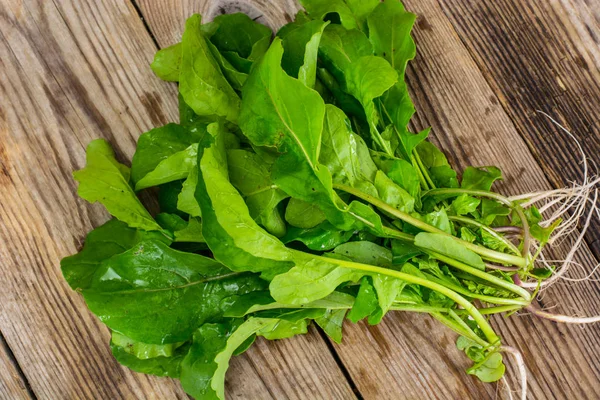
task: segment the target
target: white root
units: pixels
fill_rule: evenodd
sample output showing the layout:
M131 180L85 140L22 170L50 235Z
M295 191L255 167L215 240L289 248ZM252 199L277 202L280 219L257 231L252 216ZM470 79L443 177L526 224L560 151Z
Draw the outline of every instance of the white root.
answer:
M507 346L501 346L500 351L507 353L513 356L517 365L517 369L518 369L521 380L521 391L520 400L526 400L527 394L527 371L525 363L521 353L517 349L513 347ZM511 396L512 399L512 393Z
M591 272L583 279L570 278L566 275L571 266L581 267L581 264L574 261L574 257L583 244L585 235L594 216L600 220L600 205L598 201L600 181L600 176L590 173L588 159L576 137L557 121L544 112L537 111L551 121L571 138L576 145L581 155L581 163L583 167L583 180L581 184L572 182L570 187L547 191L533 192L511 197L511 201L520 201L523 208L536 206L543 218L540 226L547 227L562 218L562 222L552 234L547 245L559 245L570 239L568 252L563 260L547 260L541 251L536 262L548 269L552 269L550 262L557 264L557 268L551 277L541 282L521 282L522 287L534 289L539 285L544 289L561 279L572 281L588 280L600 268L600 264L593 267ZM539 249L534 243L532 249L536 254ZM582 221L583 225L579 227Z

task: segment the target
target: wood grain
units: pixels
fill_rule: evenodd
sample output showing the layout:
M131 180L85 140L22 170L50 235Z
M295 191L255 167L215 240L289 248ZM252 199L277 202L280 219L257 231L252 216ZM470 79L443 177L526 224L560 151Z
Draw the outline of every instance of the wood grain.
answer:
M177 89L156 79L148 65L157 49L130 2L71 2L12 1L2 5L0 16L0 66L0 96L2 103L0 119L0 256L1 262L0 327L37 396L41 398L187 398L176 382L133 373L117 364L110 354L107 329L87 310L81 297L70 290L62 278L59 267L59 259L78 250L87 232L107 219L105 211L98 205L92 206L77 198L71 172L83 166L86 143L97 136L109 139L122 160L130 160L138 136L144 131L177 118ZM278 387L289 398L300 398L288 389L303 386L331 398L350 398L352 393L323 340L314 335L285 344L274 344L262 354L267 361L276 351L280 365L277 369L257 368L242 360L234 362L234 387L230 392L237 397L256 392L256 398L268 398L271 387Z
M571 181L582 181L583 170L575 143L548 120L535 111L540 110L549 114L570 130L581 144L586 154L595 162L600 161L600 114L597 107L600 102L600 36L599 3L580 0L548 1L524 0L503 0L491 2L482 0L452 0L440 2L446 14L500 102L553 186L568 186ZM588 242L596 255L600 258L600 220L595 219L587 235ZM592 169L598 174L598 164Z
M24 376L12 352L6 343L3 337L0 336L0 400L26 400L34 398L28 386L29 385Z

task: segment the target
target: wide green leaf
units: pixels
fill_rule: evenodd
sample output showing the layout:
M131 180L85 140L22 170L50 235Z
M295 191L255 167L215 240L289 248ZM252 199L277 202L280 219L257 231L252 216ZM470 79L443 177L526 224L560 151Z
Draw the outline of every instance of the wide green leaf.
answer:
M82 292L89 308L110 328L134 340L150 344L162 344L182 342L188 340L196 329L205 322L218 316L221 312L219 305L223 298L264 288L264 282L253 275L232 272L214 260L200 255L173 250L163 243L155 240L147 240L139 243L129 250L104 261L97 270L88 288Z
M137 182L135 187L136 191L174 181L187 178L191 170L196 168L198 143L188 146L185 150L183 150L175 153L163 160L159 162L153 170L149 172Z
M99 227L88 233L82 250L78 253L72 256L66 257L61 260L61 269L64 277L74 291L88 288L91 282L92 277L102 262L115 255L125 252L141 241L149 239L161 240L170 243L169 239L159 232L147 231L130 228L125 223L115 219L111 219Z

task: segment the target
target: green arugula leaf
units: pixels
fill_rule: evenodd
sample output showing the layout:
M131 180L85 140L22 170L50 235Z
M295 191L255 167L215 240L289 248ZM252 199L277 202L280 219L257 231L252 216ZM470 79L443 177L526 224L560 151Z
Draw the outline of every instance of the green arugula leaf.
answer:
M337 24L330 24L324 30L319 47L319 56L320 60L326 68L335 78L345 90L346 86L346 81L345 74L350 64L365 56L373 55L373 50L372 45L366 35L357 29L348 30Z
M193 144L202 141L206 134L206 130L205 125L197 123L187 127L171 123L161 127L153 129L141 135L138 140L137 147L132 160L131 175L133 182L136 184L149 173L156 169L159 164L175 154L182 152L189 148Z
M219 305L222 299L229 296L263 289L265 284L254 275L231 272L216 261L196 254L177 251L156 240L147 240L139 243L129 250L104 261L97 270L88 288L82 291L88 307L110 328L134 340L150 344L164 344L181 342L189 339L194 331L206 321L219 316L221 312Z
M326 105L326 109L320 155L318 160L329 169L334 183L344 184L358 188L365 193L377 196L377 190L372 182L373 178L371 171L378 170L370 157L365 142L351 131L350 123L343 111L332 105Z
M423 232L416 235L414 243L417 247L435 252L455 259L473 267L483 270L485 269L485 265L480 256L465 247L454 238L443 234L429 233Z
M270 40L272 33L268 27L256 22L245 14L241 13L234 13L216 16L211 23L213 26L214 32L210 37L211 42L222 52L235 52L240 58L248 59L254 56L253 61L265 52L269 42L264 43L265 39ZM257 45L262 47L262 53L256 49Z
M320 42L323 31L328 24L317 20L307 22L303 24L296 24L291 28L278 33L282 40L284 51L282 59L282 66L289 76L297 78L308 87L312 88L315 86L317 62L317 56Z
M148 173L136 183L136 191L170 182L187 178L191 170L196 168L198 143L196 143L179 152L175 153L158 163L154 169Z
M349 320L355 323L370 315L376 311L378 304L375 290L367 277L363 277L361 281L360 287L354 304L347 316Z
M388 267L392 265L392 252L388 249L368 241L357 241L355 242L347 242L336 247L333 251L333 253L343 256L353 261L366 264Z
M344 28L351 29L359 28L359 22L354 14L346 2L342 0L300 0L300 3L311 17L314 19L321 20L325 18L329 14L334 13L338 14L340 21ZM356 0L351 3L355 4Z
M459 216L469 214L475 212L481 202L481 200L471 196L465 195L467 194L462 194L454 199L451 204L451 208L454 213Z
M111 344L123 348L124 351L142 360L144 360L159 357L172 357L175 353L176 349L183 345L183 342L178 343L160 344L148 344L133 340L117 332L112 332L111 339Z
M467 167L463 173L461 188L468 189L489 191L494 181L502 179L502 172L496 167L491 166L487 167Z
M148 230L161 230L160 226L152 217L139 200L130 185L130 173L129 168L117 162L112 149L106 141L99 139L91 142L88 146L86 152L86 167L73 173L74 178L79 182L78 195L91 203L100 202L116 218L124 222L130 227Z
M459 186L456 172L450 166L445 155L434 145L427 141L423 141L416 147L418 154L426 168L428 168L430 175L437 187L442 188L456 188Z
M172 81L176 82L179 81L180 68L182 55L181 47L181 43L178 43L163 49L160 49L155 55L151 67L155 74L160 78L166 81Z
M291 225L298 228L309 229L321 224L326 218L325 214L315 205L301 200L292 198L287 205L285 213L285 220Z
M181 211L188 214L192 217L201 217L201 209L195 197L195 193L198 180L198 174L197 161L188 173L187 179L183 182L181 191L179 193L177 199L176 208Z
M273 274L286 270L292 265L290 251L275 237L269 234L259 227L251 216L247 207L242 197L229 180L227 159L224 141L225 132L223 127L218 124L213 124L208 127L209 133L214 136L214 141L209 148L199 150L199 177L196 189L196 198L202 210L203 227L203 235L215 258L232 270L262 272Z
M378 192L378 197L389 205L401 211L408 213L413 213L415 206L415 200L409 193L399 186L394 183L385 173L380 170L376 173L375 186Z
M353 231L342 231L334 227L327 221L312 228L306 229L292 227L288 227L286 234L280 238L283 243L289 243L295 241L301 242L307 247L312 250L328 251L343 243L347 242L351 238L354 233Z
M416 19L416 15L406 12L403 6L400 2L393 0L383 0L368 16L369 37L373 45L375 55L382 57L387 60L398 73L400 82L404 81L404 74L408 61L414 58L416 54L416 47L410 33Z
M79 290L88 288L91 282L93 276L103 261L108 259L113 256L127 251L141 241L152 239L161 240L170 245L170 240L159 232L145 231L128 227L126 224L116 219L111 219L99 227L88 233L83 249L78 253L72 256L66 257L61 260L61 269L65 279L74 290Z
M375 106L374 99L381 96L384 93L398 81L398 74L390 65L387 61L379 57L373 56L363 56L348 66L345 76L346 80L347 91L352 95L360 102L364 109L366 117L373 140L379 135L377 127L380 118Z
M134 371L159 376L166 376L174 378L178 378L180 375L181 363L188 352L189 348L189 344L178 347L170 357L161 356L145 359L141 359L130 353L124 348L111 343L111 350L113 355L118 362Z
M279 211L277 207L280 202L289 196L271 181L271 165L265 162L263 157L255 153L245 150L239 149L227 150L227 157L229 176L231 183L241 192L244 197L250 213L253 219L263 226L272 234L276 236L281 236L285 234L285 226L283 222Z
M337 343L341 343L342 339L342 332L343 322L345 318L347 311L346 309L329 309L323 316L315 319L315 321L332 340Z
M198 115L205 116L215 115L223 117L236 124L239 113L240 99L221 72L219 65L213 56L201 27L201 16L197 13L186 20L186 27L182 39L182 57L179 90L185 101Z

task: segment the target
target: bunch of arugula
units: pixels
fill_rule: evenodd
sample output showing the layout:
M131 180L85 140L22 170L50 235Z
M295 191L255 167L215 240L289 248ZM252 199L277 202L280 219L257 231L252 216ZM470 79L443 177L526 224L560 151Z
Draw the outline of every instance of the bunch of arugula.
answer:
M312 320L336 342L341 341L343 320L378 324L389 310L428 313L461 336L457 344L475 363L468 371L486 382L497 381L504 373L500 341L485 316L516 311L530 304L533 294L513 283L513 278L546 277L548 271L534 270L529 248L534 239L540 249L555 226L541 228L535 208L526 210L490 189L502 175L496 167L466 168L461 180L438 148L426 140L429 130L413 134L407 127L414 110L404 79L407 62L415 56L415 45L410 35L415 18L398 1L302 0L305 10L273 36L270 30L241 14L223 15L204 25L199 14L188 18L181 43L159 51L151 67L161 79L179 82L180 124L171 123L142 134L130 168L118 162L108 143L96 139L87 148L87 167L74 173L83 200L102 203L114 218L89 233L82 251L61 261L62 271L70 286L82 294L89 307L112 331L111 347L116 360L135 371L179 378L186 392L199 399L224 398L224 378L231 357L246 350L257 336L272 340L305 333ZM151 215L137 197L138 191L157 186L160 214Z

